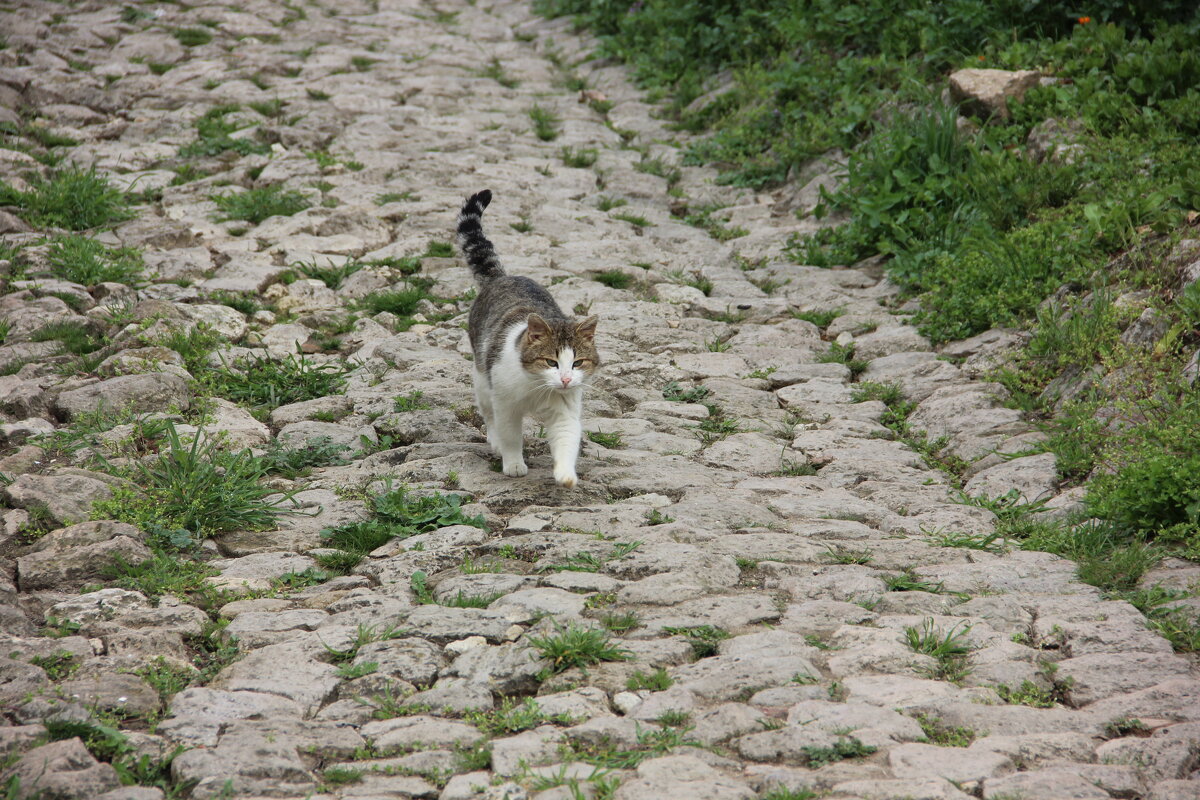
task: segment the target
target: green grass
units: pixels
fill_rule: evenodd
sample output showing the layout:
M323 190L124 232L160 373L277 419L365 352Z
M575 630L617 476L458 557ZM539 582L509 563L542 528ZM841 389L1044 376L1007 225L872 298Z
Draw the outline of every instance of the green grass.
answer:
M719 642L729 638L732 634L721 628L709 625L702 626L680 627L666 627L662 629L665 634L684 636L692 647L694 659L699 659L715 655L718 651Z
M394 401L394 411L401 413L411 412L418 410L429 409L433 407L429 402L423 400L423 392L417 390L403 396L396 397Z
M488 66L478 71L476 75L494 80L506 88L512 89L517 87L520 83L520 81L508 75L497 57L493 57Z
M597 148L581 148L563 147L560 151L561 158L565 166L576 168L589 168L593 166L597 160L599 154Z
M48 254L49 265L56 277L90 287L103 282L136 283L141 277L143 265L141 252L130 247L110 248L91 238L76 234L71 234L52 238Z
M270 411L280 406L340 393L344 388L349 366L331 363L318 364L302 356L290 355L280 360L263 357L237 359L231 364L208 368L196 374L197 380L213 394L254 409Z
M127 195L115 188L92 168L85 170L75 167L52 170L44 177L35 174L28 177L29 191L21 191L0 180L0 205L14 205L23 219L35 227L59 227L74 231L81 231L107 226L127 219L132 216Z
M611 214L611 218L627 222L638 228L650 227L654 224L642 216L624 212Z
M194 122L197 133L196 140L180 148L179 153L181 158L213 157L228 151L243 156L255 154L262 155L270 152L270 145L255 138L243 136L233 137L232 135L249 124L230 119L230 116L239 110L239 106L234 104L212 107Z
M320 558L321 565L327 568L337 567L347 571L369 552L396 538L406 538L441 527L460 524L487 529L483 516L466 516L461 509L462 500L459 496L436 493L424 496L413 496L406 487L401 486L374 497L368 503L372 515L366 520L322 530L322 538L325 546L342 551L344 555Z
M561 119L552 111L541 106L535 104L527 112L534 127L534 133L541 141L551 141L557 138L560 132Z
M823 330L835 319L845 313L843 309L836 309L821 311L793 311L791 315L795 318L810 322Z
M686 223L705 230L713 238L719 241L726 241L748 235L749 231L745 228L724 226L712 217L714 213L724 207L719 205L707 205L691 209L684 219Z
M205 45L212 41L213 35L211 31L204 28L178 28L172 31L172 35L183 45L187 47L193 47Z
M189 442L180 437L173 425L168 423L165 431L166 445L152 460L132 462L128 474L141 492L117 486L112 499L96 503L94 514L101 519L120 519L147 528L189 531L196 534L240 530L271 529L280 515L288 512L290 496L260 482L267 473L265 464L248 450L234 451L221 449L219 439L200 433Z
M628 205L628 201L623 198L616 198L605 195L601 195L597 203L598 209L604 213L616 208Z
M350 463L346 457L347 446L335 443L326 437L320 437L308 441L298 446L280 444L278 440L272 440L259 458L267 475L279 475L289 480L308 476L314 467L322 467Z
M916 718L921 727L927 742L935 745L947 747L968 747L977 737L976 731L968 728L951 726L947 725L937 718L919 714Z
M711 393L707 387L697 386L686 388L677 382L671 381L662 388L662 394L665 400L686 403L699 403L706 399Z
M597 431L587 433L587 439L608 449L620 449L625 446L619 433L606 433Z
M634 672L632 676L626 681L626 688L630 691L663 691L671 687L674 682L665 669L660 667L650 673L646 673L639 670Z
M964 637L970 631L970 626L964 625L956 626L948 631L939 630L932 619L926 619L920 627L912 626L905 627L905 639L910 649L915 652L930 656L936 660L937 664L930 677L956 682L964 678L970 671L968 659L972 649Z
M350 259L336 266L331 262L324 266L318 266L314 260L309 262L293 262L289 267L311 279L321 280L328 287L335 290L339 288L346 279L364 267L365 264L355 259Z
M310 207L311 203L300 193L294 190L286 190L280 185L215 195L210 197L216 204L222 215L218 221L243 220L256 225L273 216L291 216Z
M30 334L30 341L35 342L55 341L62 345L61 352L76 355L82 355L94 352L104 345L104 340L97 337L87 324L71 320L49 323Z
M634 277L620 270L613 269L597 273L593 277L594 280L614 289L623 289L628 288L634 281Z
M585 667L608 661L623 661L632 659L631 652L613 643L607 631L600 629L579 628L572 624L558 629L553 633L538 637L528 637L529 644L538 651L540 657L550 661L549 671L553 674L575 667Z
M518 699L511 697L504 697L498 707L485 711L469 711L464 716L464 721L475 726L488 737L500 737L509 736L547 724L570 725L575 721L569 714L548 715L543 713L535 698Z

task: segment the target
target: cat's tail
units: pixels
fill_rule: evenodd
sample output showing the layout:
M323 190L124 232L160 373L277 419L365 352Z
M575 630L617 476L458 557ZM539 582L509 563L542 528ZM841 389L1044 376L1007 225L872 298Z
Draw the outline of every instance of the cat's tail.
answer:
M483 233L481 223L482 214L491 201L492 195L490 190L483 190L467 199L459 213L457 227L457 239L460 246L476 280L482 282L505 274L496 255L492 244Z

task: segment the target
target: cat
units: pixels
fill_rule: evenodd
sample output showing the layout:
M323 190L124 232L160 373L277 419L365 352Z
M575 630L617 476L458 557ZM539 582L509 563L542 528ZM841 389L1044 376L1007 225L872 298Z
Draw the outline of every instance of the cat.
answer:
M502 460L503 474L519 478L529 472L523 456L523 418L528 415L542 420L553 461L553 476L558 485L571 489L577 485L576 463L580 446L583 390L601 363L594 343L598 320L594 315L578 321L565 315L548 292L530 278L508 275L500 265L492 244L482 232L481 217L493 197L488 189L468 197L457 219L457 241L480 288L469 314L468 332L474 360L474 387L477 405L486 425L488 442Z

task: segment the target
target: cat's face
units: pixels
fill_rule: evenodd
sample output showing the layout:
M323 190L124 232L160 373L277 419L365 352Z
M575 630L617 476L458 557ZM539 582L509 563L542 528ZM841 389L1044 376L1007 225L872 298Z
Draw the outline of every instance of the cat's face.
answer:
M594 343L597 321L595 315L581 321L567 320L547 321L537 314L531 314L528 319L528 328L518 344L524 369L548 388L559 391L566 391L582 385L599 367L599 358Z

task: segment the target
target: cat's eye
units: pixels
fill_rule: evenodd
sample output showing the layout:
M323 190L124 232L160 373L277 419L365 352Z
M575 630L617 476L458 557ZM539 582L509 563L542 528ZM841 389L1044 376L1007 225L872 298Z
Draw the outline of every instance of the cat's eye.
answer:
M575 360L572 367L577 369L581 367L584 363L584 361L582 360Z
M551 368L558 368L558 362L554 360L550 359L545 359L546 364Z

